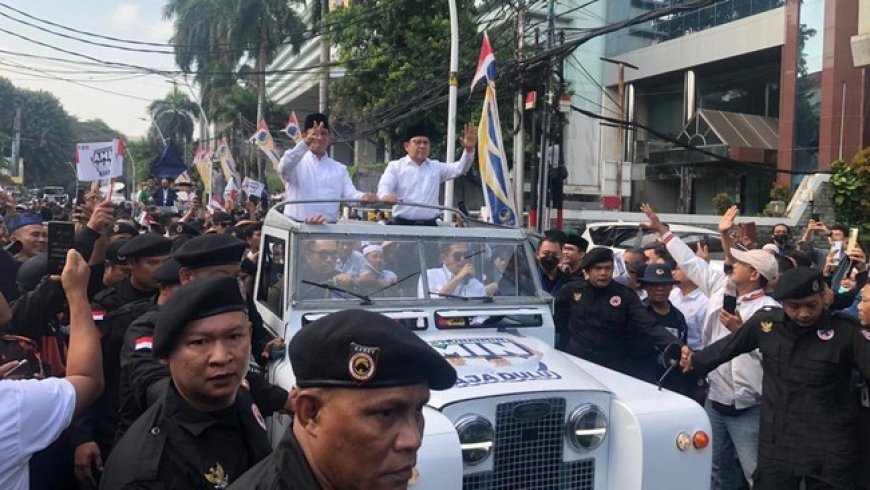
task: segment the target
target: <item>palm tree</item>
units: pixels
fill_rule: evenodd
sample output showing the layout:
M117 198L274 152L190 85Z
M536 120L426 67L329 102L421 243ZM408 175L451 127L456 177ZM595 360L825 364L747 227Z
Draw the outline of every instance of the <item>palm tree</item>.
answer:
M156 141L161 132L163 137L172 140L181 148L186 148L192 140L194 128L194 120L198 114L198 106L175 86L163 99L153 101L148 107L148 112L154 124L149 131L149 140Z

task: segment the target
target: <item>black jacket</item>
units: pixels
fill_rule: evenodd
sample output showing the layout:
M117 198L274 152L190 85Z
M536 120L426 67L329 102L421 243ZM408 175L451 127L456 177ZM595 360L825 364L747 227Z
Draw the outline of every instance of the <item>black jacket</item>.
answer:
M105 465L99 488L108 490L141 489L191 490L224 488L269 454L271 450L263 420L249 395L241 390L230 408L214 413L201 413L190 407L170 384L163 398L149 408L130 428L116 446Z
M280 443L271 454L243 475L230 486L229 490L320 490L321 487L312 472L290 426L286 431Z
M174 206L177 198L177 193L174 189L168 188L166 189L167 193L164 199L164 189L161 187L157 187L152 193L151 197L152 197L154 201L154 205L159 206Z
M854 462L857 451L856 423L858 406L851 384L853 366L857 367L866 375L870 374L870 332L862 330L849 319L837 315L829 316L826 312L815 327L801 327L790 320L780 308L765 307L744 323L742 328L694 354L692 364L702 375L740 354L757 349L761 352L764 375L759 450L759 467L779 468L804 474L830 473L832 469L847 472Z
M639 371L646 372L650 366L638 364L648 360L637 356L638 352L647 352L652 348L662 349L679 342L665 327L657 323L647 311L634 291L612 280L609 285L600 289L585 281L570 289L570 315L567 326L570 337L567 347L567 352L614 370L640 378Z

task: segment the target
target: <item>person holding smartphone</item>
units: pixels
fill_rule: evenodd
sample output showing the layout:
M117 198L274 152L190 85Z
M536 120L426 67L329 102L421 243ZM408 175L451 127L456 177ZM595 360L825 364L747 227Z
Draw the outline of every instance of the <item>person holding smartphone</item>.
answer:
M41 380L0 380L0 398L4 401L0 406L0 488L14 490L26 490L29 486L28 462L32 454L48 446L69 426L74 415L79 414L97 398L103 387L102 357L98 332L94 325L88 300L87 289L90 272L88 265L78 252L70 250L60 279L69 304L70 314L70 339L65 378L48 378ZM18 365L18 361L0 366L0 377L4 377Z
M765 294L768 283L776 279L779 271L777 262L773 255L762 249L743 251L732 248L735 240L727 233L734 227L739 210L733 205L723 216L718 225L727 261L733 265L732 272L728 275L713 269L677 236L671 233L647 203L640 207L650 220L645 227L657 232L680 269L709 298L702 342L704 347L741 329L744 321L764 307L779 306L778 302ZM713 434L713 489L738 489L743 487L744 479L751 483L757 465L763 377L760 356L755 351L736 356L708 373L709 391L705 407L710 418ZM726 289L731 285L735 288L736 305L733 314L725 309ZM739 465L733 465L735 451Z

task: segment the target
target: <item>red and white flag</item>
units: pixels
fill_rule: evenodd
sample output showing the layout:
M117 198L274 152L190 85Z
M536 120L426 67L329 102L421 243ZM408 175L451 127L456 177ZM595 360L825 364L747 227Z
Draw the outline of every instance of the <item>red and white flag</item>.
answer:
M493 82L496 77L494 56L487 32L484 32L484 35L481 50L477 67L474 77L472 81L470 91L473 91L476 85L479 80L485 78L487 82Z
M288 121L287 125L284 129L284 131L294 142L298 143L301 139L301 132L297 117L295 111L291 111Z
M145 350L152 350L153 346L153 337L149 336L143 336L135 339L135 344L134 351Z

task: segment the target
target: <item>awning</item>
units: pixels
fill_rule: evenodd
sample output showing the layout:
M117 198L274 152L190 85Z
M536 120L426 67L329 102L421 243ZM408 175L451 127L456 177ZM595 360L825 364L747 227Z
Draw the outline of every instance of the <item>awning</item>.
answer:
M749 163L775 165L778 146L778 119L755 115L705 109L699 109L688 122L676 139L682 143L703 149L721 156L726 159ZM710 163L722 161L714 157L673 145L668 149L650 152L649 163L653 165L676 164L680 165Z

